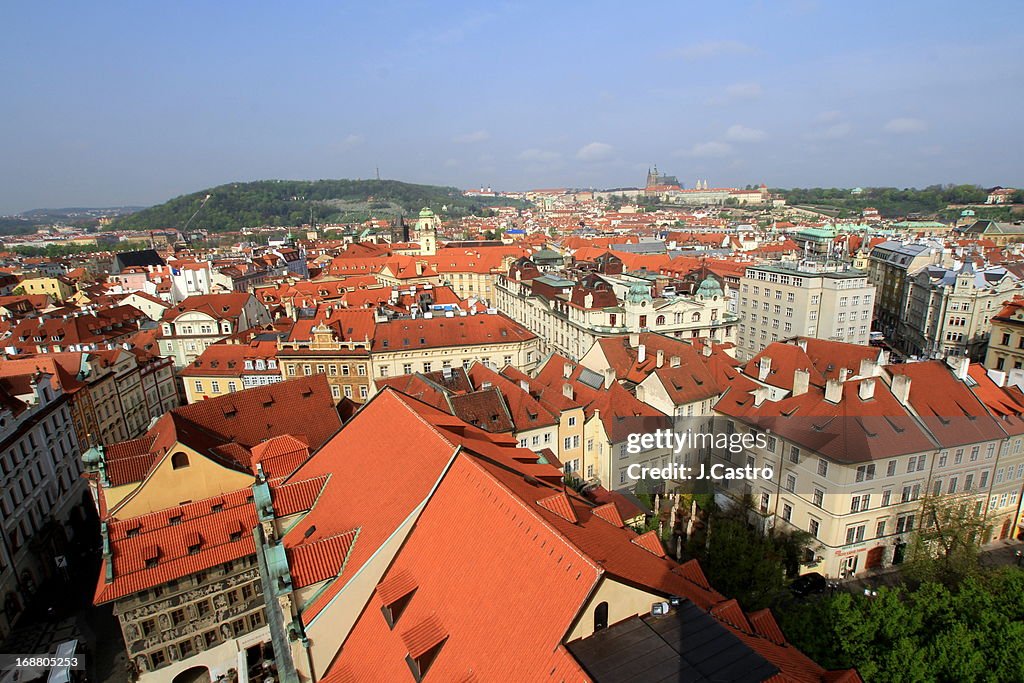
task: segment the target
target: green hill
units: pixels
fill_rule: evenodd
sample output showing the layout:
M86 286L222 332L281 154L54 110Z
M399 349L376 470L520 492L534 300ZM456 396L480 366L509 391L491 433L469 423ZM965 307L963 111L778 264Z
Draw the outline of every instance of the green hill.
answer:
M119 219L111 227L115 229L137 229L184 228L192 215L196 215L188 229L205 229L218 232L239 230L244 227L301 225L309 222L311 209L316 223L358 222L372 217L387 218L401 214L414 217L425 205L429 207L445 216L486 215L489 206L526 206L523 202L502 198L466 198L458 188L413 184L390 180L325 180L309 181L267 180L223 185L178 197ZM195 214L208 194L210 200Z

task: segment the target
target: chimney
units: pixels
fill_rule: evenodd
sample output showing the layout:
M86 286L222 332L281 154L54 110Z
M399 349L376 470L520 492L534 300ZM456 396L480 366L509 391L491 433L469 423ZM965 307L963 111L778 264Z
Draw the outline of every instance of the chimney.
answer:
M860 381L858 391L859 396L862 401L866 401L872 399L874 395L876 380L872 377Z
M771 390L767 387L757 387L754 392L754 403L755 407L759 407L767 398Z
M709 339L702 347L701 352L704 357L710 357L712 354L712 347Z
M809 386L809 370L797 369L794 371L792 396L798 396L807 393Z
M862 377L873 377L878 375L878 366L873 358L864 358L860 364L859 375Z
M573 365L568 362L564 364L563 371L563 378L567 378L571 377L573 370Z
M958 378L963 382L967 379L970 360L968 356L949 356L945 359L947 364Z
M674 368L678 368L681 364L681 360L679 356L671 356L670 359L670 367Z
M908 405L911 382L910 377L905 375L897 374L892 377L891 390L896 399L904 406Z
M807 348L807 343L806 339L802 338L798 338L800 339L797 339L797 344L806 354Z
M604 374L604 386L607 390L614 383L615 379L615 373L614 369L609 367L605 369Z
M656 366L659 368L663 367L665 358L665 353L663 349L659 349L656 353Z
M841 383L845 383L849 377L850 373L849 369L845 368L840 368L838 381Z
M640 363L644 362L646 359L646 346L643 344L639 344L638 349L637 362Z
M637 348L639 345L639 341L640 335L637 333L631 333L629 336L629 346L632 348Z
M529 383L525 380L520 380L519 383L520 388L525 392L529 393L530 387L529 388Z
M759 361L758 374L758 380L762 382L766 380L771 370L771 358L767 356L762 356Z
M842 397L843 389L841 380L831 379L827 381L825 389L825 400L837 405Z
M573 399L573 388L571 384L565 383L563 386L563 395L569 399Z

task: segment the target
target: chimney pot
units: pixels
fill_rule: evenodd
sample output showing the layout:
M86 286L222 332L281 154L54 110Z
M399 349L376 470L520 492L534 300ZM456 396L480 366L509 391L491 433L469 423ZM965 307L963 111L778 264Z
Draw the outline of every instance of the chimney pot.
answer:
M875 379L872 377L861 380L858 389L859 396L862 401L873 399L875 388Z
M838 404L842 398L843 386L841 381L834 379L829 379L826 384L825 391L825 399L831 403Z
M898 401L904 406L908 405L911 380L909 376L897 374L893 376L891 386L891 391Z
M809 386L809 370L797 369L794 371L792 396L798 396L807 393Z

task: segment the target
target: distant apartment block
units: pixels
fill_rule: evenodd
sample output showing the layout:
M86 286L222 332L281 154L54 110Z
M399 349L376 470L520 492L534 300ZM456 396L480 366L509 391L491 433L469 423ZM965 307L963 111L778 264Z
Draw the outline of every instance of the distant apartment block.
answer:
M868 281L867 273L855 270L832 271L773 266L750 266L741 280L739 298L739 321L737 359L748 360L773 342L798 336L811 337L866 345L870 334L875 288Z

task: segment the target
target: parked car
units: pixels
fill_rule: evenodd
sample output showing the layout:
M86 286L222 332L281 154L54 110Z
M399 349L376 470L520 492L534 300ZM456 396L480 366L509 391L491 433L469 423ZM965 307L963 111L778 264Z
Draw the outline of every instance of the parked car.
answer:
M798 596L803 596L815 593L821 593L827 588L827 581L820 573L812 572L801 576L794 580L790 587L791 592Z

